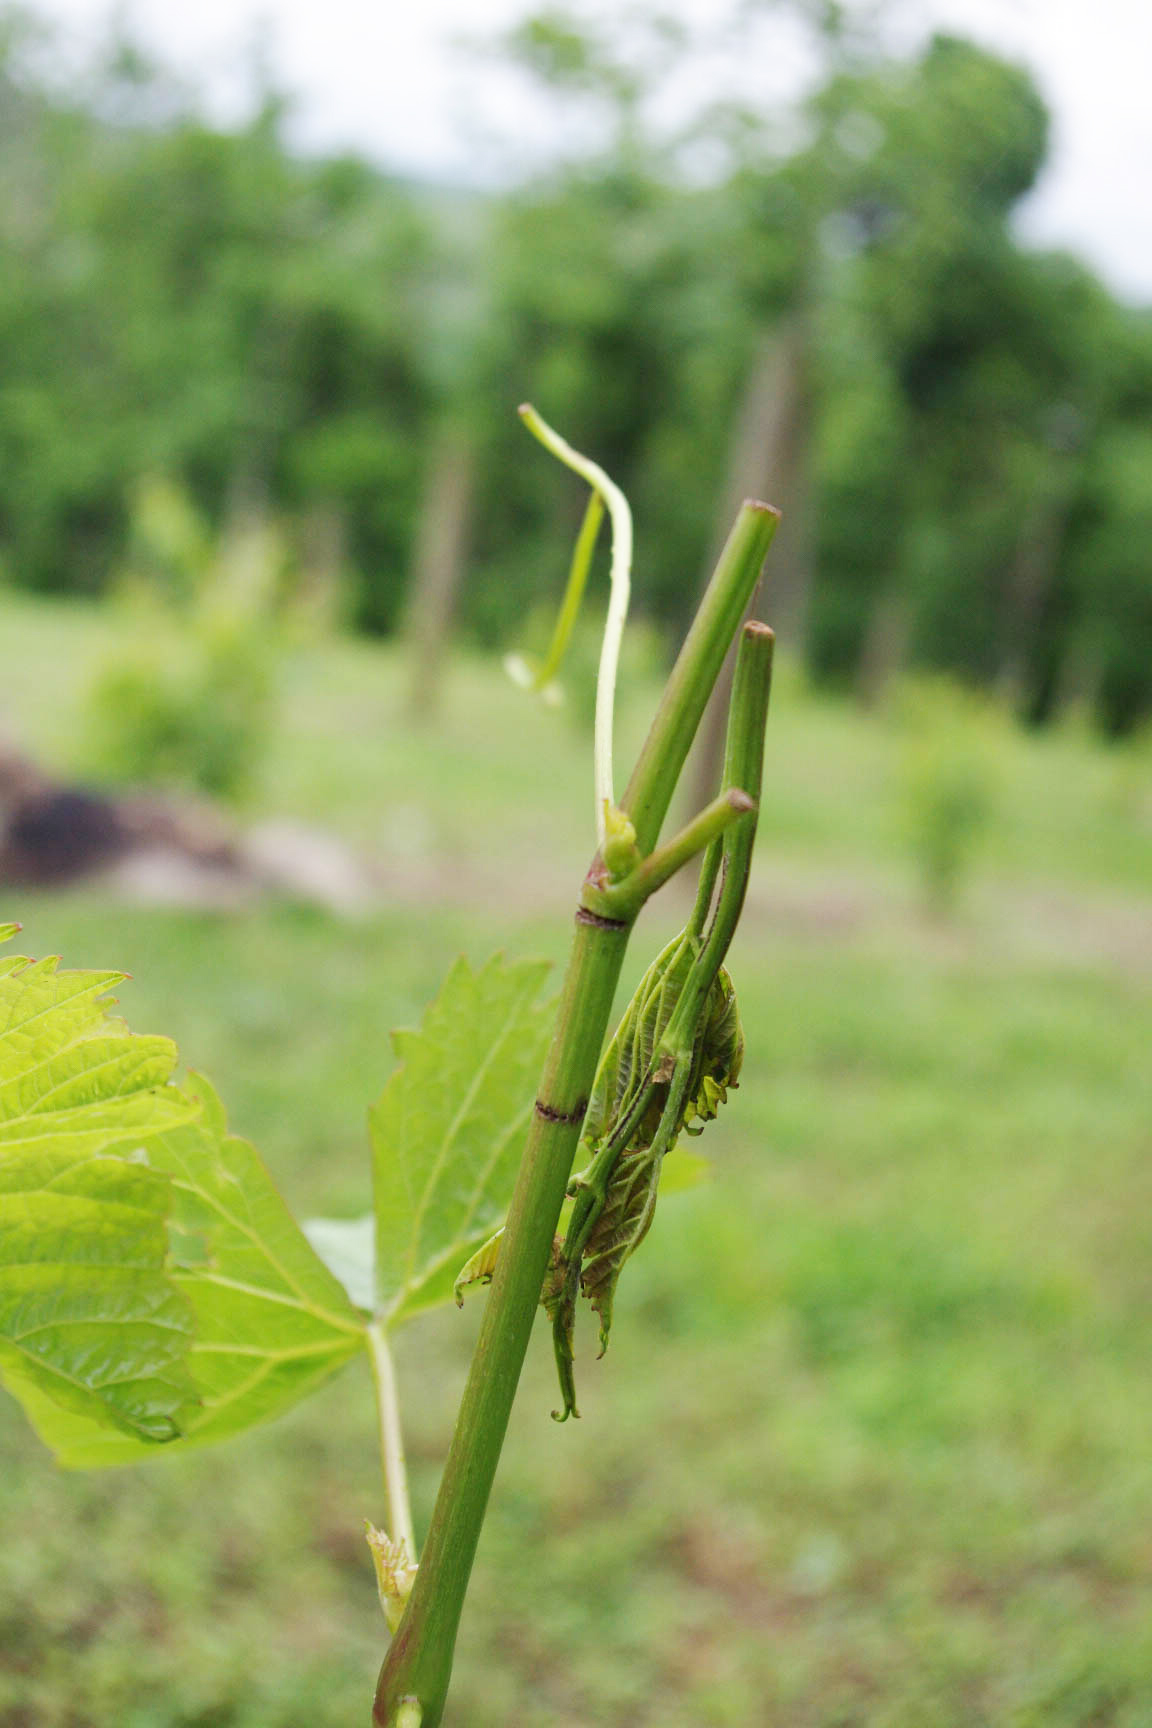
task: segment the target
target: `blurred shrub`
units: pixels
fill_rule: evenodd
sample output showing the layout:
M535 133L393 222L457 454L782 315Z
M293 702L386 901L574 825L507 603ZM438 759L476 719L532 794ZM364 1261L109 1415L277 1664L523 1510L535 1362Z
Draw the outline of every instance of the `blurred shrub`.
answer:
M1109 769L1104 788L1104 814L1108 819L1125 828L1138 828L1146 824L1152 825L1152 723L1147 723L1115 745L1110 753Z
M988 702L945 678L909 680L900 693L896 713L901 733L900 790L904 831L917 866L925 903L934 914L945 916L954 911L981 842L994 819L998 783L996 718Z
M224 799L241 800L256 778L273 719L276 662L285 567L284 551L276 532L263 523L249 522L213 544L186 493L168 480L148 480L139 487L133 509L130 558L114 601L123 624L122 639L97 672L88 699L88 731L85 766L103 778L145 784L178 785Z
M187 786L216 797L237 800L250 788L267 738L272 685L270 658L265 645L247 630L213 630L186 641L175 655L159 640L118 650L96 677L90 696L90 764L103 777L126 782Z

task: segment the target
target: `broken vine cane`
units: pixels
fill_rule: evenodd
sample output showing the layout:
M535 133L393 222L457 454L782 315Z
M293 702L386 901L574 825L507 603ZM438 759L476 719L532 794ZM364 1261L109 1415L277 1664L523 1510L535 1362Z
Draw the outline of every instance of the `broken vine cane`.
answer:
M449 1685L456 1635L475 1552L535 1315L632 925L646 897L695 847L751 829L754 816L749 800L719 800L726 808L709 807L710 828L669 842L659 866L658 836L704 708L755 587L779 517L767 505L749 501L740 511L675 665L619 809L634 831L637 867L615 881L600 847L586 876L576 913L574 938L552 1040L465 1391L411 1597L381 1670L374 1707L375 1728L439 1728ZM744 641L761 644L752 652L765 695L758 707L761 739L771 657L771 636L762 625L747 626ZM758 782L738 789L755 795Z

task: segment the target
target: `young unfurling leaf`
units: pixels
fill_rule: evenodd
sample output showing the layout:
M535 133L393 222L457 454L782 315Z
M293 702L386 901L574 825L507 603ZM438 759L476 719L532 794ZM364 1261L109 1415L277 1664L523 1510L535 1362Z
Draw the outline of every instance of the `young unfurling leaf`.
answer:
M667 1080L652 1074L653 1055L699 957L702 940L685 930L664 949L645 974L601 1060L585 1120L584 1139L594 1153L603 1146L637 1100L646 1079L654 1082L639 1129L650 1145L667 1096ZM726 970L721 966L708 992L703 1017L693 1048L694 1058L685 1096L683 1127L713 1119L729 1088L736 1086L743 1058L744 1044L734 988Z
M569 1186L574 1202L562 1251L559 1284L548 1303L564 1405L560 1418L577 1413L572 1367L575 1300L581 1290L600 1317L601 1355L608 1344L616 1286L624 1263L642 1242L652 1223L663 1162L682 1130L699 1133L737 1083L744 1049L734 989L725 968L717 968L696 1023L681 1036L673 1017L691 980L698 979L703 943L691 926L661 953L645 975L600 1063L586 1120L585 1141L593 1155L587 1169Z
M503 1248L505 1227L501 1226L467 1261L456 1277L454 1291L457 1306L463 1307L464 1291L473 1284L485 1287L491 1283ZM555 1236L553 1242L540 1300L550 1317L561 1294L563 1282L563 1243L561 1237Z
M704 1025L699 1047L699 1060L689 1087L684 1119L685 1130L690 1134L699 1135L708 1121L715 1119L720 1105L727 1101L728 1090L737 1088L744 1055L744 1040L734 986L726 969L721 967L708 994Z
M644 975L602 1057L584 1121L583 1140L594 1153L603 1146L637 1100L641 1088L649 1075L657 1042L666 1027L696 958L697 943L688 932L682 932L657 956ZM649 1144L661 1112L661 1103L653 1095L648 1102L640 1129L647 1132Z
M732 982L726 970L721 968L709 991L700 1035L694 1048L682 1103L675 1092L674 1081L655 1086L657 1099L663 1094L664 1107L655 1132L645 1145L643 1133L620 1154L608 1184L604 1204L585 1243L580 1278L582 1292L600 1317L601 1354L607 1348L615 1291L623 1264L637 1249L651 1226L665 1157L674 1147L681 1129L699 1136L708 1120L714 1120L730 1088L736 1088L743 1055L743 1040Z
M453 1294L458 1308L463 1306L465 1289L472 1285L486 1286L491 1283L499 1257L505 1227L501 1226L466 1262L455 1278Z
M387 1534L368 1521L365 1532L375 1569L379 1599L390 1632L395 1633L400 1623L417 1573L418 1567L405 1542L391 1540Z

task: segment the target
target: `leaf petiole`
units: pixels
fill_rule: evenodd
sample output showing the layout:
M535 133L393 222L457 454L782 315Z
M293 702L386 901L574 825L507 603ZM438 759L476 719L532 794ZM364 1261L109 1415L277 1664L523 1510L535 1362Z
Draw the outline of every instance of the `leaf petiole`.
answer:
M399 1405L394 1364L386 1333L381 1321L374 1321L366 1329L366 1340L376 1394L384 1482L392 1543L403 1547L412 1563L416 1563L417 1553L411 1512Z

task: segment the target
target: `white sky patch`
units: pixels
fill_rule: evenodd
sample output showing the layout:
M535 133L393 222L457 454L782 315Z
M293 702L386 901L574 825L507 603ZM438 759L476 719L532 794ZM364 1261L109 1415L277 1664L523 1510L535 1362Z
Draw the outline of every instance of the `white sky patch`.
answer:
M452 43L497 34L533 9L527 0L420 0L288 0L198 0L195 8L172 5L172 0L137 0L125 11L130 29L207 92L217 112L227 117L241 109L256 32L267 31L273 75L297 96L293 134L306 149L354 148L402 171L443 179L492 180L532 158L551 159L556 119L545 102L526 100L523 83L486 60L471 59ZM910 46L936 27L967 34L1029 67L1054 115L1052 154L1042 182L1020 210L1019 230L1030 243L1078 250L1123 296L1152 302L1152 95L1152 5L1146 0L903 0L894 17L900 35ZM777 51L755 67L756 87L766 102L801 89L812 68L799 40L785 31L776 38ZM96 35L109 12L108 0L38 0L37 10L85 40ZM694 23L712 15L708 0L667 0L666 9ZM695 92L710 72L700 65Z

